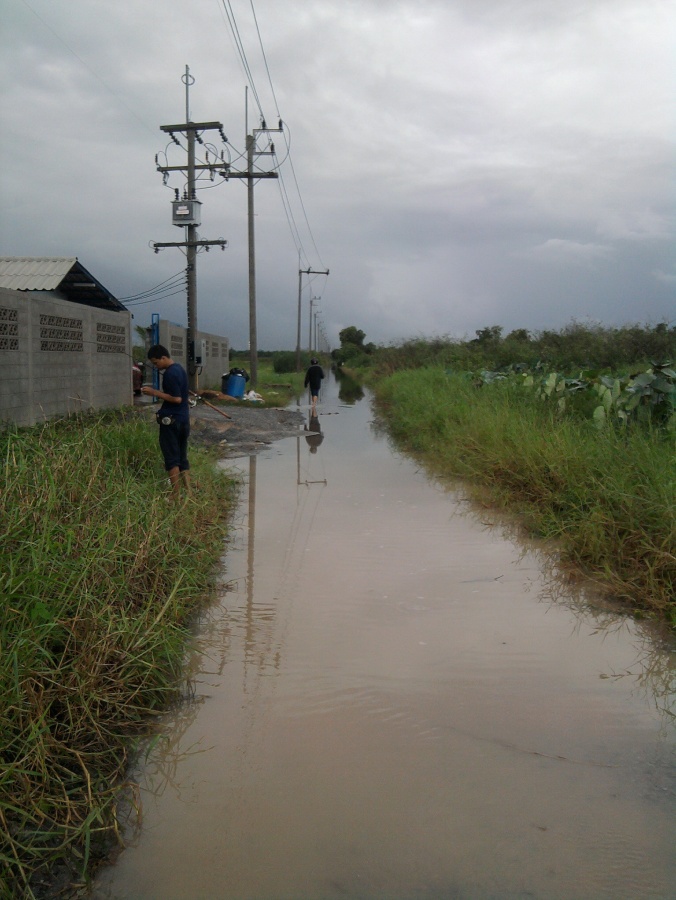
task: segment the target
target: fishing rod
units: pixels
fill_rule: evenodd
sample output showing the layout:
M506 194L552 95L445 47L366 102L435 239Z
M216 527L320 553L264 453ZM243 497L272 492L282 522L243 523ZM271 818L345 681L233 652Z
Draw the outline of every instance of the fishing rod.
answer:
M188 392L197 399L200 400L209 407L230 421L232 418L222 410L218 408L209 402L203 397L199 395L192 391Z

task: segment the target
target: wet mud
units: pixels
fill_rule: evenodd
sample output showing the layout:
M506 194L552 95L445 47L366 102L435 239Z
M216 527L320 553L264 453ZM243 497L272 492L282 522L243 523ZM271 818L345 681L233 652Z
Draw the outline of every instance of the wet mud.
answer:
M441 486L392 448L374 421L368 397L343 396L333 381L324 390L316 422L302 406L303 433L260 447L256 454L222 462L243 477L240 514L224 559L227 569L222 595L201 621L188 662L190 696L164 719L137 772L144 818L115 864L100 873L91 897L101 900L340 900L423 900L427 898L609 898L664 898L676 895L674 844L674 648L668 637L605 606L584 586L573 587L560 577L550 548L519 539L495 517L469 503L460 486Z

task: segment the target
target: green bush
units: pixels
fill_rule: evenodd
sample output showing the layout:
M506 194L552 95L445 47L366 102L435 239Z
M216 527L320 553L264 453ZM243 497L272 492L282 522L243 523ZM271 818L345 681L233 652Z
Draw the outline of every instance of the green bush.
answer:
M297 368L297 355L295 351L280 351L273 353L273 367L275 374L282 374L295 373ZM301 371L305 371L310 364L310 357L307 352L301 351L300 358Z

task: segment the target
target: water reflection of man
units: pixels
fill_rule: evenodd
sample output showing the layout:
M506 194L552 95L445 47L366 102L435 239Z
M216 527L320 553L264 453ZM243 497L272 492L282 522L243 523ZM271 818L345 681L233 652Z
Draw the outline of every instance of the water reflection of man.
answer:
M309 432L306 436L306 441L310 448L310 453L316 453L317 449L324 439L316 412L312 411L310 414L309 421L306 431Z

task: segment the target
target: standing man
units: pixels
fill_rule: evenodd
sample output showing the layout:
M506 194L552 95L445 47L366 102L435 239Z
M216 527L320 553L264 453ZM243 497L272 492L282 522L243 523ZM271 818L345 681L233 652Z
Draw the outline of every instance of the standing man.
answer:
M164 401L156 415L159 426L159 442L165 466L171 485L173 499L178 499L180 484L190 494L190 469L187 453L188 438L190 431L188 377L183 367L171 359L167 349L161 345L153 345L148 352L148 358L151 364L162 373L162 391L149 386L142 386L142 394L156 397Z
M316 358L312 358L310 367L307 369L304 382L306 388L309 384L312 401L311 409L312 415L316 415L316 408L319 391L321 387L321 383L324 377L323 371Z

